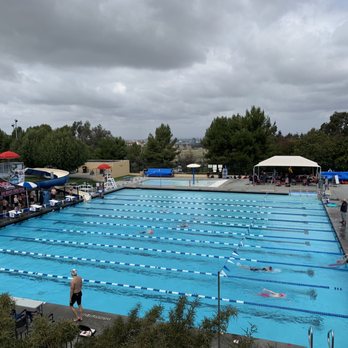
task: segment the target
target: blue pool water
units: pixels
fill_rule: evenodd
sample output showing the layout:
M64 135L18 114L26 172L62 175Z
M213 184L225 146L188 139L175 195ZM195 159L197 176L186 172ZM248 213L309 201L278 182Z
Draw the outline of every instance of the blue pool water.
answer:
M327 331L335 330L335 347L344 347L348 323L347 267L330 267L342 254L331 225L322 204L313 196L288 196L186 191L124 189L97 199L0 229L0 292L9 292L14 296L30 298L60 304L68 305L70 269L76 268L85 280L83 301L86 308L126 315L140 301L144 311L161 302L167 310L172 307L180 293L200 295L201 301L197 321L213 314L217 308L217 272L223 268L228 277L221 277L222 305L230 304L239 310L238 318L231 320L228 332L242 334L252 323L258 327L256 337L303 345L307 345L307 329L313 327L316 347L325 347ZM287 294L285 298L268 298L260 296L264 288ZM250 271L247 266L256 267L272 266L276 271L271 273ZM154 234L145 233L153 229Z
M162 179L164 178L159 178L157 179L146 179L141 182L142 187L143 186L167 186L184 187L188 187L192 186L197 187L217 187L221 185L228 180L225 179L220 179L215 180L209 179L200 179L196 178L194 184L192 178L188 179L168 178Z

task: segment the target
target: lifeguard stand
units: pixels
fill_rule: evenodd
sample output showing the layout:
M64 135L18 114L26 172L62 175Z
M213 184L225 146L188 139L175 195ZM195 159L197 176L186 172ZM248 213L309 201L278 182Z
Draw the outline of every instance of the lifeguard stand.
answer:
M110 174L105 174L105 177L104 188L106 191L116 189L117 187L117 185L113 177L112 178Z

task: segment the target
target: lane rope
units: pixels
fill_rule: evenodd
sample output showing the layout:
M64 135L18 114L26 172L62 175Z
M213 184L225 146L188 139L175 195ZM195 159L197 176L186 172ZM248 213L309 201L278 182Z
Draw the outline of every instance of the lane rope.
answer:
M71 225L72 223L76 225L84 225L88 224L97 225L106 225L122 227L127 227L148 228L173 231L192 234L197 235L208 234L216 236L222 235L242 237L269 238L276 238L292 240L317 241L322 242L328 242L337 243L337 240L333 239L326 239L294 237L290 236L279 236L249 233L240 232L222 231L203 229L192 228L174 227L158 225L149 225L126 223L117 223L101 222L89 221L75 222L63 220L51 219L45 216L45 221L51 221L57 224L66 224ZM234 227L245 229L256 229L257 226L253 225L243 224L233 224L233 228ZM184 220L178 221L177 219L177 223L183 222L184 223L188 221Z
M199 244L205 244L226 246L239 247L241 246L241 242L235 243L224 242L205 240L184 238L168 237L161 236L145 235L146 231L142 231L138 234L116 233L112 232L90 231L86 230L64 229L47 228L43 229L39 229L46 233L47 231L56 232L75 233L79 234L92 235L97 235L115 237L124 237L129 238L148 239L153 240L181 242ZM313 253L321 254L334 255L338 256L342 254L340 252L313 250L304 249L286 248L266 246L259 245L247 244L243 243L243 248L253 248L261 250L261 249L285 251Z
M154 288L128 284L97 280L89 279L83 279L83 282L89 284L94 284L107 285L117 287L127 288L146 291L179 296L183 296L217 301L218 297L214 296L176 291L165 289ZM300 308L260 303L235 299L226 298L220 297L221 302L233 303L243 305L247 305L270 308L286 310L297 312L307 313L325 316L336 317L348 319L348 315L346 314L317 311ZM0 267L1 272L39 277L51 278L65 280L70 280L71 278L67 276L58 275L40 272L29 271L9 268Z
M211 272L196 271L185 269L167 267L134 263L130 263L126 262L82 257L75 257L63 255L41 253L35 252L24 251L11 249L4 249L0 248L0 252L3 253L15 255L31 256L50 259L51 258L64 260L90 262L100 264L121 265L119 266L137 267L149 269L154 269L164 271L169 271L183 273L202 275L209 276L213 276L215 277L219 274ZM336 290L338 288L332 286L312 284L300 283L292 282L258 278L241 276L228 275L228 278L248 280L254 281L297 286L313 288L332 289Z
M194 256L227 260L231 260L248 261L257 263L270 264L274 264L305 267L308 268L334 269L335 270L348 272L348 269L339 269L336 267L330 267L313 265L303 264L298 264L276 261L267 261L241 257L237 257L199 253L178 251L165 249L138 247L122 245L108 244L101 243L83 242L71 241L55 239L38 238L34 238L19 236L11 236L11 238L15 238L17 240L23 240L28 241L49 243L58 244L77 246L79 245L84 246L93 246L105 248L110 248L128 250L148 251L169 254L183 255L190 256ZM7 237L9 236L0 235L2 237Z

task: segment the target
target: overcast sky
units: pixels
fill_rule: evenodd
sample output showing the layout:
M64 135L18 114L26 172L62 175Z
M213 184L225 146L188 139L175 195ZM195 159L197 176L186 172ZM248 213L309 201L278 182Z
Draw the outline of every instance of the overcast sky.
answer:
M328 121L334 111L348 111L348 1L344 0L134 0L0 0L0 105L1 129L8 133L12 132L11 124L17 119L19 126L25 128L46 123L55 128L78 121L89 121L94 126L100 124L114 135L129 139L147 138L162 123L170 125L174 137L202 137L215 117L242 114L253 105L260 106L284 134L305 132Z

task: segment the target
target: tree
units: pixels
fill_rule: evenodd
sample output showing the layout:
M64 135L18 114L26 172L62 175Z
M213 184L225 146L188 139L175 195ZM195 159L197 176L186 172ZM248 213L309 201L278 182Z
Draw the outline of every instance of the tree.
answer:
M317 162L325 170L331 169L338 170L346 170L348 163L348 153L344 137L340 136L334 136L327 134L320 130L317 130L313 128L306 134L300 136L299 140L294 149L294 154L303 156Z
M27 167L36 167L34 166L42 167L48 164L46 161L47 149L45 144L45 140L52 132L51 126L43 124L35 127L30 127L24 132L16 149L21 156L21 158Z
M52 131L50 126L44 124L40 126L28 128L23 134L20 140L18 151L21 155L23 161L27 167L44 167L49 165L70 171L85 163L88 158L88 149L86 145L74 137L69 126L65 126Z
M254 164L268 157L271 152L277 128L274 122L272 125L269 117L259 108L253 106L250 111L247 110L244 117L238 114L231 117L224 116L215 118L210 126L206 131L205 136L202 141L203 145L207 151L206 157L211 163L224 164L231 170L235 172L246 172L251 171Z
M173 136L170 129L169 125L160 124L162 125L155 130L155 137L150 133L147 140L144 151L144 156L145 164L150 167L163 167L167 168L172 166L172 163L179 152L176 148L177 138L172 139Z
M180 155L178 157L177 161L182 167L186 168L188 164L193 163L195 162L195 158L191 149L190 149L186 151L182 151Z
M321 125L320 130L326 134L334 136L338 136L339 135L343 136L348 137L348 112L335 112L334 114L330 116L330 121Z
M127 154L126 158L129 160L130 164L130 169L132 173L138 172L142 169L144 165L142 149L141 145L137 144L135 142L130 145L127 146Z
M120 137L116 137L108 136L99 140L99 141L94 152L94 157L97 159L111 159L120 160L125 159L125 158L127 154L127 149L125 141Z
M53 131L46 136L43 142L45 149L44 159L45 165L51 165L55 167L69 171L75 170L78 167L86 162L88 158L88 151L87 146L77 139L72 136L70 132L67 128L63 127L63 128Z
M78 139L88 146L94 151L101 140L106 137L113 137L110 131L104 129L100 124L95 127L91 127L89 120L82 124L82 121L75 121L71 127L72 134Z
M11 137L4 132L5 131L0 130L0 152L3 152L9 150L10 148Z
M270 155L278 155L289 156L294 154L294 151L297 144L299 140L299 136L298 134L294 134L294 135L290 133L285 136L284 137L280 131L279 131L275 138L273 143L271 146Z

